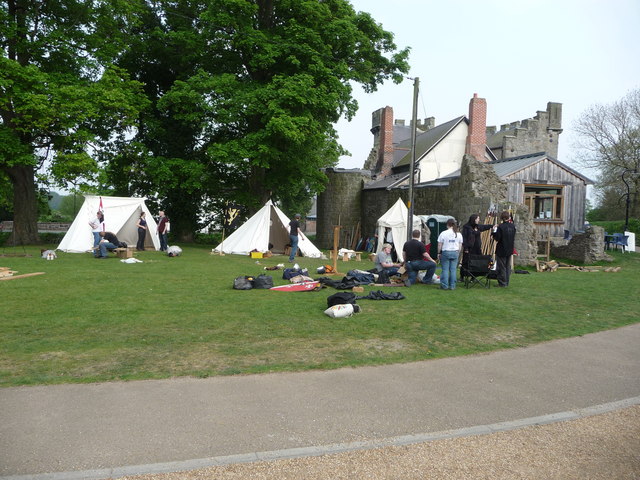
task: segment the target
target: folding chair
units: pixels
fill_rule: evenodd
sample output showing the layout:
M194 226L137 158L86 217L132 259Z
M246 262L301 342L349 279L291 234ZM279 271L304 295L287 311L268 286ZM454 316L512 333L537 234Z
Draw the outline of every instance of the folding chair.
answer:
M495 274L492 270L493 260L491 255L476 255L470 254L467 265L462 265L465 272L465 279L464 284L467 289L474 286L478 286L486 288L490 288L490 279L495 278Z

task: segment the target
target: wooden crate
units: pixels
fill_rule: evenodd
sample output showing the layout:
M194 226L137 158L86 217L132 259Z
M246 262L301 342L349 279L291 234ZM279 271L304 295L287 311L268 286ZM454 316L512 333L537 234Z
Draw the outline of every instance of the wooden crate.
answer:
M127 248L117 248L116 247L115 252L118 258L125 259L134 257L133 256L133 249Z

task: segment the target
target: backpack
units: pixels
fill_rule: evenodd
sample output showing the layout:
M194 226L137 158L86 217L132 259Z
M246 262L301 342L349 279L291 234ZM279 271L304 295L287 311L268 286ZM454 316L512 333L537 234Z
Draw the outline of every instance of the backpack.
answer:
M327 298L327 304L329 308L335 305L348 304L356 304L356 295L350 292L339 292L332 295Z
M390 277L389 276L386 270L382 270L381 272L378 272L378 278L377 283L382 284L386 284L391 283Z
M269 289L274 286L273 279L270 275L260 274L253 281L253 288L258 289Z
M253 288L253 284L254 278L249 276L241 276L236 278L235 277L233 287L234 289L243 290L248 290Z

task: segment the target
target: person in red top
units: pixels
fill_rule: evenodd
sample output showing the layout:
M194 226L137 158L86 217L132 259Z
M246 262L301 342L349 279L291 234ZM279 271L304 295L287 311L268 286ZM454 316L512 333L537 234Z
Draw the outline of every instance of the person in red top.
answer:
M159 237L160 243L160 251L166 251L168 247L167 241L168 227L169 220L164 211L159 211L159 217L157 227L157 232Z

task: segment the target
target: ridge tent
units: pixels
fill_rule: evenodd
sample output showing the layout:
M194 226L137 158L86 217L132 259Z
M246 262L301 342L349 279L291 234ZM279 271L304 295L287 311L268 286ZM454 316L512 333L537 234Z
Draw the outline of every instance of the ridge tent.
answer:
M124 242L131 246L136 246L138 236L136 223L141 213L145 212L148 229L145 240L145 248L159 249L159 240L157 232L157 225L145 203L145 198L98 196L86 195L83 204L66 234L56 249L66 252L81 253L93 250L93 238L92 229L88 222L94 219L102 201L102 208L104 212L104 230L112 232L117 236L119 241Z
M380 252L384 243L394 243L398 261L403 261L402 248L407 239L407 225L408 209L400 197L395 204L377 220L377 226L378 244L376 250L376 254ZM421 229L422 223L419 217L414 214L413 221L412 230L417 229ZM392 242L388 242L385 233L387 229L390 229Z
M271 251L275 253L284 253L286 245L289 244L289 219L270 199L265 205L219 245L213 251L231 254L249 255L250 252L255 250L263 253L270 250L269 243L273 245ZM320 258L322 254L302 232L299 236L298 250L304 257Z

